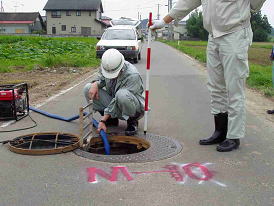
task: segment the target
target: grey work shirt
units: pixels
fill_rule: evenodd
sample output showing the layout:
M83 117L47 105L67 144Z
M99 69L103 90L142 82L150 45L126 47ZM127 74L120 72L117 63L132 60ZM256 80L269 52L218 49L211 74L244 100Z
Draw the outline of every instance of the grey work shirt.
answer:
M182 19L186 16L193 10L202 5L203 11L203 20L204 28L215 38L220 37L227 34L232 33L247 27L250 25L250 10L259 10L263 4L267 0L178 0L174 6L171 10L169 14L173 19L178 20Z
M141 107L144 108L144 98L143 94L144 90L143 83L140 75L135 66L126 61L125 60L125 65L116 79L108 79L103 76L100 69L97 79L94 81L98 81L98 88L102 89L104 86L106 91L110 96L114 97L106 109L104 110L105 114L110 114L115 113L116 98L114 98L117 91L121 89L125 89L132 93L137 98L140 103Z

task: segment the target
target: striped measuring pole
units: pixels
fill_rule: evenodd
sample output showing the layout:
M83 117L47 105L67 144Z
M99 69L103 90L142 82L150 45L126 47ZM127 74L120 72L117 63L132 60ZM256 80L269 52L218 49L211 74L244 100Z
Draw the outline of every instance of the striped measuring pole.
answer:
M150 83L149 79L150 75L151 57L151 45L152 33L151 29L148 29L148 36L147 53L147 61L146 78L146 83L145 100L145 105L144 128L144 132L146 135L148 126L148 121L149 103L149 83ZM152 24L152 14L150 11L149 16L149 21L148 26L149 28Z

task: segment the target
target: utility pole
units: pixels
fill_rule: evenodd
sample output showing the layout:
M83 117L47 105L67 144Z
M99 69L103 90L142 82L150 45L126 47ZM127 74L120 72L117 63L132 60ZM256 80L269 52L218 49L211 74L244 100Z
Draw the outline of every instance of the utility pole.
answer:
M1 0L1 5L0 12L4 12L3 1Z
M173 40L173 26L171 22L168 27L168 38L169 40ZM168 0L168 11L169 13L172 8L173 4L173 0Z
M158 4L158 7L157 20L161 19L160 18L160 4L158 2L157 6Z

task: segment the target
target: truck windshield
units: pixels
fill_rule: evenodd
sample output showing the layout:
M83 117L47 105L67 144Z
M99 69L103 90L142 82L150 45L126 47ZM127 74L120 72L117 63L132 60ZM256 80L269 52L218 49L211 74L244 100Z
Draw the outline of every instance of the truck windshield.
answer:
M104 40L136 40L136 36L135 32L131 29L110 29L112 30L107 30L104 34L102 38Z

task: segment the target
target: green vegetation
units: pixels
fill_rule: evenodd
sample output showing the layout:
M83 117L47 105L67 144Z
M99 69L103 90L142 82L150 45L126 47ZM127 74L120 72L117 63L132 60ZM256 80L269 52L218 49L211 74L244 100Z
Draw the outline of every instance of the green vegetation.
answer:
M268 19L266 15L262 16L261 11L259 11L255 13L253 12L251 12L251 24L253 32L253 40L257 42L261 42L270 41L269 35L271 34L272 30L272 28L268 21Z
M253 32L253 40L257 42L261 42L272 41L272 35L271 37L272 29L272 28L268 21L268 19L266 15L263 16L260 11L256 12L251 12L251 25ZM208 32L204 29L203 24L203 15L201 11L197 10L195 10L195 11L191 13L189 18L186 23L186 27L188 36L192 38L195 38L201 40L207 40L208 38Z
M32 70L36 67L92 67L99 65L99 60L96 58L95 47L98 39L92 38L79 37L59 38L35 37L7 36L0 36L0 73L7 72L15 72L19 70L22 71Z
M196 11L192 12L189 18L186 23L186 27L188 35L193 38L197 38L203 40L207 40L208 38L208 32L204 29L203 24L203 16L201 11L195 10Z
M247 81L248 86L252 88L257 89L262 92L267 96L274 97L274 89L272 86L272 63L269 58L271 51L272 47L272 43L267 43L254 43L253 44L249 51L250 75ZM207 42L203 41L175 41L161 40L161 42L165 43L193 57L201 62L206 63L206 52Z

